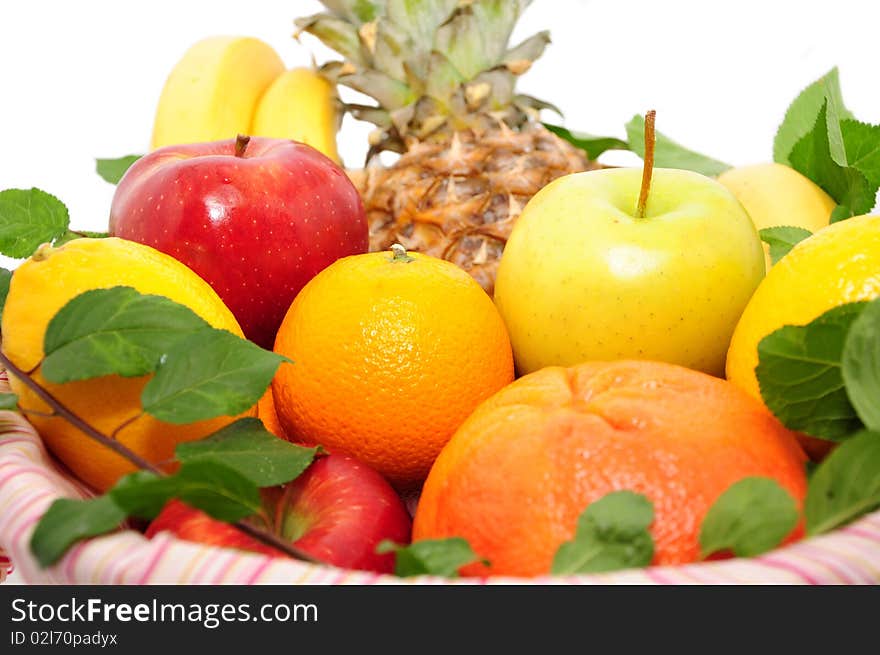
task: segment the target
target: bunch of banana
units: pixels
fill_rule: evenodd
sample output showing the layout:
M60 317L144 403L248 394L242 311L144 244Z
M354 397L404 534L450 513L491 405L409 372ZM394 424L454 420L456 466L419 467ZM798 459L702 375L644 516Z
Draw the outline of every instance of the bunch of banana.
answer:
M334 86L313 70L304 68L287 70L275 50L257 38L218 36L204 39L193 45L171 71L161 95L156 114L151 145L153 149L167 145L226 139L242 134L292 139L306 143L338 162L336 135L339 119L338 102Z

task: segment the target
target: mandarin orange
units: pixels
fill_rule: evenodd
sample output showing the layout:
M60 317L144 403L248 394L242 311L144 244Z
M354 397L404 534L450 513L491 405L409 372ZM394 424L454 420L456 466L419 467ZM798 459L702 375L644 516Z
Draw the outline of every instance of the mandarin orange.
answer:
M358 255L339 260L313 278L294 300L277 334L275 349L295 362L282 365L272 384L276 411L285 432L293 440L324 445L332 451L343 451L374 467L400 489L412 489L424 479L441 448L478 404L513 380L513 358L507 331L491 299L467 273L447 261L415 253L410 255L398 246L394 253L382 252Z
M732 484L747 476L773 477L802 504L806 490L805 457L795 438L758 401L726 381L674 365L640 360L546 368L525 376L484 402L463 424L442 451L427 478L415 516L413 540L458 536L466 539L478 555L488 559L492 565L475 564L464 568L462 574L528 576L547 574L558 546L573 537L578 517L589 504L612 491L630 490L643 494L654 503L655 517L651 530L655 543L654 564L689 563L699 558L698 535L703 517L717 498Z

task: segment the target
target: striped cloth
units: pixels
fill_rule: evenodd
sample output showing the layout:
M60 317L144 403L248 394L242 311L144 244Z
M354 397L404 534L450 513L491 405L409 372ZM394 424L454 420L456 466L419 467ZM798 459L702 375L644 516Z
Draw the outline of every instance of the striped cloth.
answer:
M34 584L394 584L406 583L441 584L739 584L880 584L880 510L830 535L806 540L756 558L720 561L673 567L656 567L594 575L529 579L502 578L449 580L427 576L402 579L391 576L349 571L180 541L164 533L149 541L135 530L124 530L77 544L52 568L41 569L27 547L35 524L54 499L61 497L87 497L87 493L48 455L32 426L21 415L3 410L0 414L0 581L14 564L23 581ZM6 391L5 378L0 376L0 391Z

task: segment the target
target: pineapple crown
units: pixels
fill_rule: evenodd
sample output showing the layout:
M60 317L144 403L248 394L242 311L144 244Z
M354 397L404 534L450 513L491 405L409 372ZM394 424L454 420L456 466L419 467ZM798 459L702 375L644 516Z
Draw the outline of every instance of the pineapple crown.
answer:
M515 23L532 0L321 0L327 11L295 21L299 31L311 34L342 55L346 61L325 64L321 72L333 81L370 96L378 105L345 105L354 116L378 126L371 136L369 157L384 150L404 152L415 142L448 139L451 133L469 129L478 134L502 124L517 130L541 109L554 107L537 99L514 92L516 79L528 70L550 41L548 32L540 32L512 48L508 45Z

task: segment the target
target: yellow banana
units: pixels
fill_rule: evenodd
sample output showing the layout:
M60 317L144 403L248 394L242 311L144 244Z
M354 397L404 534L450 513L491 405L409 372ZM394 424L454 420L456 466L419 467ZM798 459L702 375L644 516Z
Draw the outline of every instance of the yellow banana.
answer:
M252 134L261 136L292 139L308 144L339 163L336 140L339 118L337 98L334 86L314 70L303 68L295 68L284 72L271 84L257 105L251 129Z
M238 134L249 133L258 100L270 85L285 69L283 62L273 48L256 38L244 37L217 36L204 39L191 47L170 73L161 95L155 119L151 147L156 148L167 145L233 138Z

